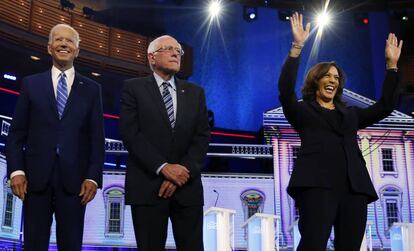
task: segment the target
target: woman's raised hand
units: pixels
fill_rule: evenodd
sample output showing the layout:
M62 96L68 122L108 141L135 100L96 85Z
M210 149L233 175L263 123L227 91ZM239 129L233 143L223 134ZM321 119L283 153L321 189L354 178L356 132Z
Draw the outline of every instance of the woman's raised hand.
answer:
M298 45L304 45L305 42L309 36L310 30L310 23L306 23L306 29L303 28L303 15L296 12L290 17L293 38L293 42Z
M387 41L386 39L385 55L387 67L387 69L393 68L397 68L397 63L401 54L402 44L403 46L403 42L401 39L399 43L398 44L398 40L394 33L389 33Z

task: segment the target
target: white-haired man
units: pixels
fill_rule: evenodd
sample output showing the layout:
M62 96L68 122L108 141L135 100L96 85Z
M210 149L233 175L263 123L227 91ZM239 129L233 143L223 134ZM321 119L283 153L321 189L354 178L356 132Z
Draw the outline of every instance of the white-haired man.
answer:
M203 220L203 191L200 172L208 147L210 131L204 93L203 89L187 81L178 79L174 76L180 69L181 57L184 53L178 41L170 36L161 36L152 41L148 48L148 61L153 72L151 76L126 80L121 95L121 108L120 133L129 153L125 186L126 192L126 202L131 205L134 228L139 251L164 251L167 234L168 217L171 219L176 246L178 251L196 251L203 250L202 234Z
M85 205L94 198L97 188L101 186L104 155L104 138L101 93L99 84L81 75L74 70L73 63L79 52L79 35L71 26L64 24L57 24L50 32L48 47L48 52L52 57L53 65L51 70L26 77L22 81L21 92L16 105L12 123L7 140L6 150L8 175L11 180L11 187L14 194L23 200L24 224L24 250L29 251L48 251L49 241L53 214L55 214L58 251L80 251L82 246Z

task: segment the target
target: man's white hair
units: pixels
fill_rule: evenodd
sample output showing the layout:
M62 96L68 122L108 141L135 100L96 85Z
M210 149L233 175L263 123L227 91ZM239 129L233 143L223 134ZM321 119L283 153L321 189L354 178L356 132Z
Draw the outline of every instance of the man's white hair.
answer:
M48 43L51 44L53 41L53 35L56 30L60 28L67 28L73 31L75 35L75 39L74 44L75 42L76 47L79 47L80 37L78 32L71 26L67 24L57 24L51 29L49 35L49 39Z
M167 38L171 38L175 40L177 40L173 37L168 35L162 35L164 36L160 36L154 39L149 45L147 51L148 55L150 53L152 53L158 49L160 41L163 39ZM181 49L181 44L180 44L177 42L179 45Z

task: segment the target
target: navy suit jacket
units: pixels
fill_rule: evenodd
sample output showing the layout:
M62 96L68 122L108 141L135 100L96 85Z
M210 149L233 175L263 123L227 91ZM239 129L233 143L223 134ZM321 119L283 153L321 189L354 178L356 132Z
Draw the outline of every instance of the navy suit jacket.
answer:
M131 79L125 81L121 94L121 108L120 131L123 141L128 150L128 164L125 184L126 194L126 203L134 205L153 205L165 200L157 195L164 177L156 174L157 169L164 163L178 163L188 168L190 172L190 180L183 186L178 188L173 195L172 199L183 205L203 205L203 190L201 180L201 170L207 152L210 132L205 98L203 89L187 81L176 79L177 101L176 127L172 130L163 100L154 76Z
M60 177L67 192L79 194L82 182L86 179L91 179L97 182L100 188L102 183L102 172L104 157L104 137L101 92L99 84L77 73L63 113L62 119L59 119L53 87L51 74L50 70L45 72L29 76L22 80L21 94L18 99L6 144L7 170L7 176L17 170L23 170L28 178L28 191L41 191L45 189L51 177L53 167L55 163L58 148L59 153L58 164Z

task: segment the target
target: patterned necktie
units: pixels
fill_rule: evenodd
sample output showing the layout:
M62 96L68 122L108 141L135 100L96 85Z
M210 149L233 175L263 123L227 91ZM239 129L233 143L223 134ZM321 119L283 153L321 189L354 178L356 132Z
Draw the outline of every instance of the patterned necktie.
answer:
M60 75L58 82L57 89L57 98L56 96L57 102L57 106L59 117L61 120L63 112L64 111L68 96L66 77L66 76L64 72L63 71Z
M170 85L170 83L166 82L165 81L162 85L163 88L162 93L163 99L167 112L170 122L172 128L174 128L175 124L174 110L172 97L170 92L168 88Z

